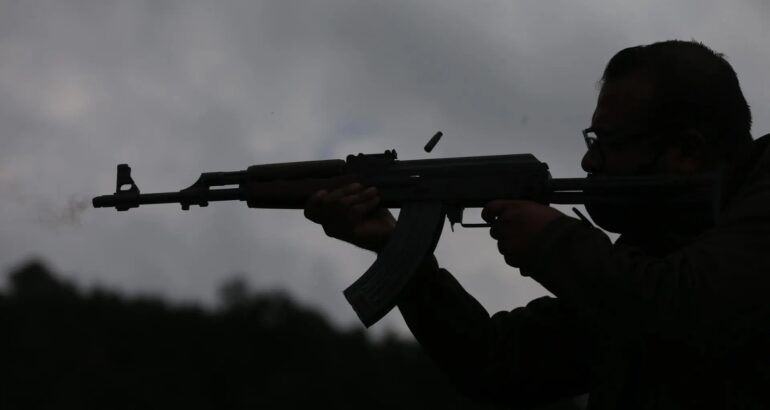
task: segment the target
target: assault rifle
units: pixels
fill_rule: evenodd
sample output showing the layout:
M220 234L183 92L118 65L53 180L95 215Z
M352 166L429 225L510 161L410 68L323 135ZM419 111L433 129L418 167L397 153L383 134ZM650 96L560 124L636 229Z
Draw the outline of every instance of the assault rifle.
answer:
M713 174L684 177L659 176L639 177L551 178L547 164L528 154L484 156L399 161L394 149L380 154L358 154L342 159L253 165L242 171L202 173L194 185L176 192L142 194L131 177L131 168L126 164L117 165L116 193L93 198L93 207L113 207L120 212L146 204L179 203L184 211L194 205L204 207L215 201L245 201L249 208L304 209L309 196L322 189L330 190L354 182L378 188L382 206L401 209L393 236L370 268L343 293L366 327L373 325L395 306L400 293L422 261L432 254L442 231L445 217L453 227L484 227L489 225L464 223L463 216L465 208L479 208L494 199L525 199L547 204L585 204L597 224L611 230L633 222L639 226L676 220L677 227L688 221L691 226L708 226L714 222L719 208L719 182ZM600 221L600 215L615 215Z

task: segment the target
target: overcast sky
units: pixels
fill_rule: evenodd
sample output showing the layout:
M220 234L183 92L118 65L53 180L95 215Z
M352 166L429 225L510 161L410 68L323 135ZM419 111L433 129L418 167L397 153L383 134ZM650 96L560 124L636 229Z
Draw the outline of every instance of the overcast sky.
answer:
M0 1L0 268L3 272L37 255L83 286L98 284L127 292L160 295L179 301L214 302L221 281L239 273L258 290L284 289L301 302L321 309L339 325L361 326L340 293L372 263L374 256L328 238L299 211L251 210L241 203L218 203L184 212L174 205L144 207L126 212L85 208L91 197L114 192L116 163L129 163L141 192L175 191L190 185L201 172L239 170L258 163L343 158L348 154L396 149L401 159L530 152L549 164L554 177L583 176L578 163L585 149L579 131L588 125L597 93L596 83L607 60L621 48L668 39L696 39L727 55L737 72L754 114L754 136L770 132L770 47L770 3L763 1L509 1L319 0L307 1L101 0ZM486 230L445 230L437 250L438 259L491 311L513 308L547 292L505 264ZM400 316L392 313L374 331L405 330ZM432 154L424 154L421 147L439 129L446 134Z

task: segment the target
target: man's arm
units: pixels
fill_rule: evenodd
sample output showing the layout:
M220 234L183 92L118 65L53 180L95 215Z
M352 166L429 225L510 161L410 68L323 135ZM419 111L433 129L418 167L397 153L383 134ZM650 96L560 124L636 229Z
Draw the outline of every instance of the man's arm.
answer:
M639 247L613 245L601 231L566 217L553 221L535 237L530 248L531 252L521 261L522 272L538 281L567 304L594 317L605 328L621 331L630 338L649 336L685 343L706 353L718 355L738 350L748 339L761 331L767 337L770 312L766 302L770 289L770 258L767 247L770 242L770 181L766 180L750 188L723 213L721 221L713 228L685 247L664 257L651 256Z
M408 285L400 300L399 307L413 333L426 350L462 389L481 400L492 401L509 405L540 403L587 392L592 345L591 330L583 326L555 299L545 298L533 302L527 307L490 316L478 302L466 292L448 272L439 269L434 257L424 263ZM319 192L308 201L305 213L308 218L322 225L328 235L375 252L381 250L392 234L395 220L386 209L378 208L379 200L375 191L355 184L330 192Z
M528 305L509 312L499 312L492 316L444 269L439 269L435 259L426 262L410 284L398 305L411 331L426 351L458 387L472 397L505 405L524 406L545 403L588 392L597 344L594 330L555 298L545 297L532 301Z

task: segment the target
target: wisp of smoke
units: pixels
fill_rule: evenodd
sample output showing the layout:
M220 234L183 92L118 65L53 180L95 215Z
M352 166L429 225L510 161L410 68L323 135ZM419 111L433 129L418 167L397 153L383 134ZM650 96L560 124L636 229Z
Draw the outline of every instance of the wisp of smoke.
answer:
M60 215L59 221L66 225L73 225L80 226L80 217L83 211L85 211L89 206L91 202L87 199L80 199L70 198L67 205L65 209L63 209Z
M0 201L8 201L18 205L28 213L32 213L32 219L44 228L53 229L79 227L81 224L81 217L83 212L90 207L90 199L80 195L72 195L63 204L61 200L57 200L28 192L16 181L11 181L0 185Z
M81 216L84 211L89 208L90 202L88 199L74 197L70 197L65 205L54 204L49 201L41 201L37 203L38 213L37 220L45 227L56 229L70 227L79 227L81 224Z

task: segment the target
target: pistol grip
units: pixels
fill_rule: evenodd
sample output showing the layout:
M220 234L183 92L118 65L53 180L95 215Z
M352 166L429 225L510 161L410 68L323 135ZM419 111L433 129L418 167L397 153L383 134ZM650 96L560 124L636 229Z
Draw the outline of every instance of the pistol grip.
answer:
M344 291L344 295L366 327L370 327L388 313L396 304L398 297L424 259L432 254L440 237L446 213L444 206L441 202L432 201L411 204L403 207L400 213L393 236L376 260L364 274Z

